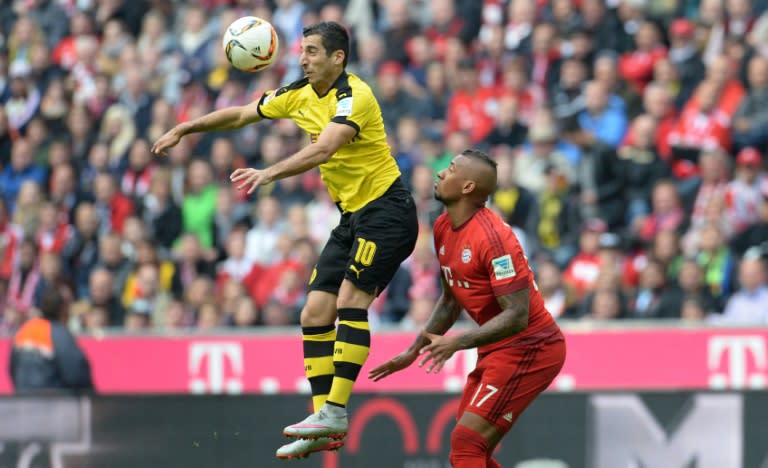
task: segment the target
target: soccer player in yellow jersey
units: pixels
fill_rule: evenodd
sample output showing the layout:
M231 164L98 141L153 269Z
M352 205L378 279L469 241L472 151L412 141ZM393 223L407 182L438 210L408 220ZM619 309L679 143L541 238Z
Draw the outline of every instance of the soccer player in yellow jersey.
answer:
M370 338L367 310L374 298L386 287L401 263L413 251L418 229L415 204L400 177L400 172L389 148L379 105L368 85L356 76L345 71L349 53L349 35L338 23L324 22L304 28L301 44L300 65L305 73L303 79L264 94L258 101L244 106L225 108L177 126L157 140L151 151L162 155L189 133L234 129L265 119L289 118L310 135L311 143L296 153L264 169L238 169L231 174L231 181L251 193L259 186L318 167L330 194L342 212L341 222L332 232L311 276L307 301L301 313L305 371L312 388L314 413L303 421L285 428L283 434L296 440L279 448L276 454L281 459L302 458L315 451L338 449L343 445L348 426L346 407L355 381L369 354Z

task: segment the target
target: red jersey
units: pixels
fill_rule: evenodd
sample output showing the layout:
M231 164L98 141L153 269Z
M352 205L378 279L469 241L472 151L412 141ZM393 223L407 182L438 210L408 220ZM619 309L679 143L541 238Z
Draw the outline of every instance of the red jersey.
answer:
M492 211L483 207L458 229L452 228L450 219L445 212L434 223L434 238L437 255L445 281L459 303L480 326L503 311L496 297L516 292L525 288L529 289L529 315L527 328L519 333L501 341L480 347L477 351L482 354L521 341L528 342L531 338L546 337L559 330L550 313L545 309L543 300L534 280L534 276L527 259L511 227Z

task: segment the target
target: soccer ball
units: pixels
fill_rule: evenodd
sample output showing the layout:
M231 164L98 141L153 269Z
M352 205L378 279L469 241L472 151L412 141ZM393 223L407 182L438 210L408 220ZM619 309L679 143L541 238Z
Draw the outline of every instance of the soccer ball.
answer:
M266 20L252 16L246 16L235 20L226 30L223 36L222 45L227 59L236 69L246 72L254 72L262 70L271 65L277 55L279 46L277 33L273 26Z

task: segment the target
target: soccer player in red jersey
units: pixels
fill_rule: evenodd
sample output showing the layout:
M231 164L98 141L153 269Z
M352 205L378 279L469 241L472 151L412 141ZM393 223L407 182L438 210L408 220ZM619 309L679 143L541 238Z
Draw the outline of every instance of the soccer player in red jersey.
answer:
M369 378L377 381L410 365L422 354L420 364L428 372L439 372L447 360L459 349L479 348L477 366L468 376L457 415L458 423L452 432L450 460L454 468L500 467L491 455L499 441L510 429L522 412L556 377L564 363L566 351L565 340L558 326L545 308L526 257L511 227L484 205L496 186L496 164L485 152L467 150L454 158L449 167L438 174L434 196L448 208L434 224L435 247L442 271L443 291L424 330L407 350L369 372ZM463 308L480 326L457 335L442 336L456 321Z

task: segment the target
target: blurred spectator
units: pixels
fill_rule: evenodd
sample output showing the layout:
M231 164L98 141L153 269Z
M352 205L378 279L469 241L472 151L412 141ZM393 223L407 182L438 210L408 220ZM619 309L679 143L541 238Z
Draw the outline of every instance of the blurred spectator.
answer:
M26 61L16 61L11 64L9 72L10 84L10 95L5 102L5 108L8 118L10 127L17 131L23 132L30 121L37 112L42 98L41 94L31 78L31 67Z
M717 224L709 223L701 228L699 240L696 250L698 252L696 256L697 260L704 270L704 280L709 290L721 306L732 290L733 284L733 277L735 260L726 243L721 227Z
M568 159L557 147L559 136L554 124L548 117L534 118L527 134L527 139L529 143L521 148L520 152L516 155L514 163L514 174L520 185L539 197L545 189L550 172L554 170L566 177L566 181L569 182L568 177L575 173L575 168Z
M759 250L752 253L748 252L741 261L738 268L738 278L741 289L728 299L725 309L719 323L764 324L768 323L768 277L766 270L765 259L761 257L761 253Z
M113 231L119 234L122 232L125 219L134 213L134 205L132 201L121 192L114 177L108 173L101 172L95 176L93 189L95 201L94 206L98 213L100 220L99 227L100 233L108 233Z
M572 258L563 274L563 281L576 302L580 301L593 289L598 277L601 267L600 260L598 253L600 235L606 232L608 227L604 221L595 218L585 222L579 238L578 253Z
M107 269L112 275L114 294L117 297L122 297L127 279L132 269L131 263L124 254L122 246L122 240L120 236L114 233L110 233L100 237L99 242L99 262L96 266Z
M649 319L658 317L660 314L660 306L666 285L666 278L664 265L660 262L654 259L648 259L645 266L640 273L640 279L637 291L629 301L629 316L633 318L640 318Z
M32 180L28 180L23 182L18 193L13 220L14 224L20 226L26 236L34 236L38 229L40 222L40 211L42 204L44 195L43 195L39 184Z
M5 200L9 208L9 213L14 214L16 199L22 184L26 181L31 181L35 182L42 187L46 180L46 170L33 162L33 153L34 149L29 142L20 138L14 141L11 156L11 162L8 166L4 167L0 173L0 194Z
M579 129L570 136L576 144L582 147L588 147L598 143L615 149L623 139L627 128L627 117L623 108L616 108L609 105L610 96L604 84L594 81L589 81L584 88L584 97L585 109L577 115Z
M768 175L761 173L762 167L762 155L754 148L748 147L741 150L736 157L736 163L735 178L728 183L725 195L725 215L732 227L734 234L738 234L751 225L756 223L759 218L759 211L762 197L760 191L762 185L768 184Z
M278 260L275 255L275 247L278 237L285 232L284 222L280 219L281 205L279 201L272 197L263 197L258 200L255 216L256 221L254 225L248 232L246 239L246 251L251 260L262 265L270 265Z
M565 318L572 314L572 299L563 283L560 268L557 264L550 260L538 261L536 272L537 282L540 291L545 302L545 307L556 319Z
M189 233L181 236L178 243L173 282L173 287L174 293L177 297L183 294L199 276L203 276L207 278L214 278L215 274L215 270L214 266L206 256L198 237L193 234Z
M213 181L213 175L211 167L207 161L200 159L195 159L189 164L187 175L187 186L182 207L183 232L196 235L204 249L210 249L214 242L214 221L218 188Z
M128 156L128 168L124 171L120 181L120 187L123 194L134 200L134 203L139 203L149 191L150 185L154 172L157 167L156 163L152 160L149 143L144 138L138 138L132 144Z
M492 147L498 145L506 145L512 147L518 146L524 142L528 132L528 127L520 122L518 115L518 104L516 99L508 96L502 97L499 101L499 106L494 125L492 129L485 139L486 144Z
M768 104L768 58L761 55L756 55L749 60L747 77L749 88L748 93L742 101L733 117L733 141L740 148L754 146L764 150L768 147L768 112L766 108Z
M736 255L742 255L751 247L758 246L765 243L768 238L768 182L762 182L760 189L760 203L758 211L758 220L732 239L730 245Z
M25 316L36 306L35 299L35 295L40 279L40 275L38 257L38 251L34 241L30 238L24 238L19 245L18 263L9 278L5 300L6 304L5 307L12 308Z
M620 59L618 65L619 72L623 79L630 83L638 93L642 93L644 88L652 79L654 65L657 60L667 55L667 50L662 41L662 37L658 29L657 25L650 21L645 21L640 23L634 35L634 40L636 48L623 54Z
M421 119L426 117L427 111L425 103L417 97L411 94L402 87L403 66L399 63L394 61L387 61L380 65L377 73L378 91L377 95L385 125L389 133L394 133L397 128L398 119L406 116Z
M637 218L632 228L640 240L648 242L652 239L660 232L664 230L671 230L676 231L682 229L686 220L684 211L678 190L674 183L670 180L662 180L657 182L653 188L651 196L651 213L646 217L641 216Z
M77 297L83 297L86 293L91 271L98 261L98 246L97 242L99 225L98 213L94 205L90 203L83 203L76 208L74 220L74 232L61 251L65 273L75 281Z
M692 21L684 18L674 19L670 25L668 31L670 46L668 57L670 61L677 69L681 87L679 94L682 100L687 100L691 95L694 90L705 74L705 67L698 47L696 43L696 35L695 26Z
M182 219L181 210L171 197L171 185L170 172L164 168L159 168L153 173L149 183L148 192L142 200L138 208L139 213L153 240L157 242L160 247L169 250L181 233L182 225Z
M66 326L69 312L69 302L57 289L50 289L41 298L41 317L31 319L24 324L13 337L13 349L10 357L9 371L16 393L26 393L47 390L88 390L93 389L90 366L87 358Z
M654 140L657 133L656 121L652 116L645 114L635 118L632 123L632 142L618 150L618 156L623 165L624 193L627 210L627 224L632 225L636 217L648 215L650 211L650 204L652 189L658 181L668 178L671 174L669 167L661 158L654 145Z
M478 86L478 78L475 61L469 57L459 63L456 87L448 103L445 133L449 135L458 130L468 132L472 143L476 144L485 138L492 130L494 123L494 115L489 112L489 104L497 98L497 91L493 88Z
M87 296L90 301L91 305L102 306L106 308L108 312L109 322L110 326L123 326L125 318L125 311L118 297L115 293L114 278L111 272L107 269L103 267L96 267L91 272L89 278Z
M527 188L521 185L518 181L528 180L526 173L513 165L513 161L520 162L521 154L515 161L515 156L508 147L500 147L493 153L497 163L497 189L492 197L493 206L507 223L515 227L524 229L529 221L529 215L536 209L536 196Z

